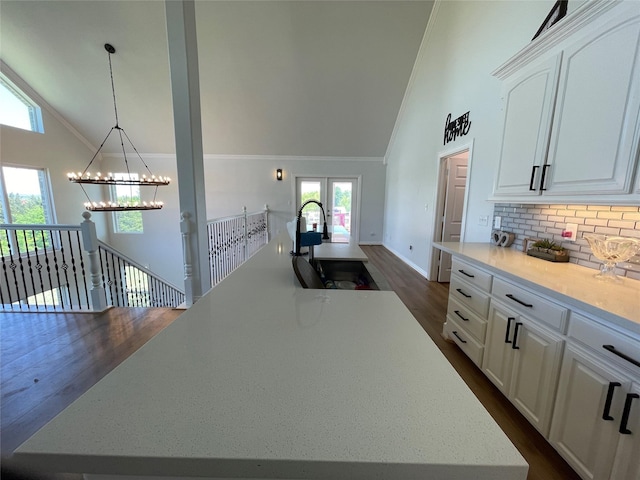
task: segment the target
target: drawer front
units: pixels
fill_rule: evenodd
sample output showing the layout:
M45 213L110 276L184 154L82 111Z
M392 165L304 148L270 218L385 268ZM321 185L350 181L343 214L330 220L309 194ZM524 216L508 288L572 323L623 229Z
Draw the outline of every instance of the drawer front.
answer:
M488 293L491 291L492 275L470 264L463 261L456 257L453 257L452 262L452 272L465 278L464 279L469 283Z
M582 315L572 312L568 332L568 336L594 349L599 354L615 363L632 371L640 376L640 355L640 341L608 328Z
M566 326L568 313L568 309L552 302L526 290L498 278L494 278L493 282L492 291L493 296L510 307L555 329L562 333L566 332Z
M451 297L455 298L461 304L469 308L482 317L486 319L488 312L490 298L488 294L469 284L456 274L452 274L450 281L449 293Z
M456 322L452 317L448 316L447 321L444 326L444 330L448 337L455 342L462 351L481 369L484 347L479 343L459 325Z
M473 336L480 344L484 345L486 331L487 321L476 314L469 308L450 296L448 306L448 316L455 319L459 326Z

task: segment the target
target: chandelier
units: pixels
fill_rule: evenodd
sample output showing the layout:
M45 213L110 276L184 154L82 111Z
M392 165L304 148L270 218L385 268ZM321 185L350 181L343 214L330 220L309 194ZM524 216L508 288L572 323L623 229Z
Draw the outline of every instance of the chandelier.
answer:
M79 184L88 200L84 205L87 210L94 211L122 211L145 210L156 210L163 208L163 203L156 200L157 187L170 184L170 178L165 176L157 176L153 174L138 152L123 128L119 126L116 96L113 78L111 56L116 51L114 47L108 43L103 46L108 54L110 75L115 117L115 125L110 130L84 171L67 173L69 181ZM123 152L125 173L121 175L115 175L111 173L104 175L100 172L92 173L88 170L113 132L117 132ZM129 196L116 194L116 201L92 201L84 188L83 184L108 185L129 187ZM125 148L125 140L130 145L140 161L146 169L147 173L140 176L136 173L131 173L129 162ZM138 187L150 187L155 187L153 200L148 202L141 201Z

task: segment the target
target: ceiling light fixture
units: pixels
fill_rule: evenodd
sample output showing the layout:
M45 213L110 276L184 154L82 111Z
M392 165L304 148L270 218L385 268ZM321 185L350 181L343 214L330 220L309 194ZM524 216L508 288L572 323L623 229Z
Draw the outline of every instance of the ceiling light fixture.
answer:
M157 187L170 184L170 178L165 176L157 176L153 174L138 152L123 128L119 126L117 104L112 70L111 55L115 53L115 48L108 43L103 46L108 54L110 76L116 124L110 130L100 146L83 172L71 172L67 174L69 181L80 185L88 200L84 205L87 210L94 211L119 211L142 210L156 210L163 208L163 203L156 200ZM126 173L122 175L115 175L111 173L104 175L99 172L92 174L89 169L109 137L114 131L118 132L123 154ZM117 201L92 201L85 190L83 184L130 186L129 197L118 195ZM131 174L124 143L125 139L131 146L135 153L146 169L148 173L140 176L136 173ZM143 186L155 186L153 200L148 202L141 201L139 191L134 192L134 188Z

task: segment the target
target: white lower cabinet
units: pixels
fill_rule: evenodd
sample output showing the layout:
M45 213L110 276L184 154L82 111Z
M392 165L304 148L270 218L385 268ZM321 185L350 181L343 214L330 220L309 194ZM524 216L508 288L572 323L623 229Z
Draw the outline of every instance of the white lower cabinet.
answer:
M552 444L582 478L597 480L640 480L640 398L640 387L632 382L630 375L609 363L603 358L583 349L579 346L569 343L564 354L553 420L549 439Z
M534 320L518 314L493 299L491 304L482 369L485 374L511 401L530 422L544 435L548 433L553 407L556 384L564 342L563 337L548 330L540 325Z

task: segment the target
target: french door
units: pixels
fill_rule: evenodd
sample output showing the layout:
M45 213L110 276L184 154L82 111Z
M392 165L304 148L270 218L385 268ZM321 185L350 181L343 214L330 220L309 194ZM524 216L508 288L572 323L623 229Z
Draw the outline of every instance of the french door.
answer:
M301 205L308 200L315 200L322 203L326 216L332 243L348 243L351 237L358 241L357 221L358 213L358 178L316 177L296 177L296 214L299 210ZM304 208L302 215L306 220L307 229L312 230L315 224L318 231L322 231L324 218L320 209L315 203L310 203Z

